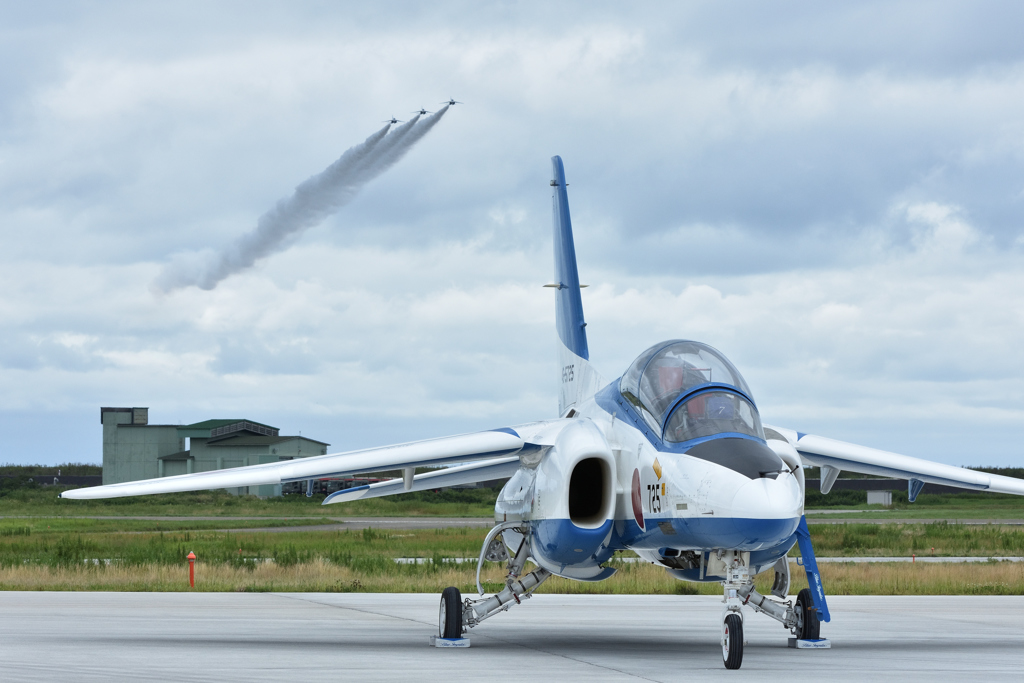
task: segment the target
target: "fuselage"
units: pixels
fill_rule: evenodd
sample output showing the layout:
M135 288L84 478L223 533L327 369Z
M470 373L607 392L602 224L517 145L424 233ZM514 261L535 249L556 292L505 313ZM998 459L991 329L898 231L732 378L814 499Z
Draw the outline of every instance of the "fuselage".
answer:
M591 423L573 443L556 444L551 466L562 468L545 479L543 472L515 477L508 483L520 493L502 491L497 510L507 518L507 501L535 496L521 511L533 519L535 555L547 552L549 568L561 575L588 580L608 577L597 568L617 551L632 550L644 559L663 565L680 580L720 580L708 570L716 550L750 552L748 566L756 572L773 564L791 549L803 510L804 486L798 458L786 442L767 440L749 390L732 365L714 349L692 342L667 342L646 351L626 373L575 407L573 418ZM589 516L564 512L550 503L557 491L543 492L544 482L571 479L569 497L580 476L599 482L603 465L614 469L609 504L603 509L595 502ZM591 474L573 451L588 452Z

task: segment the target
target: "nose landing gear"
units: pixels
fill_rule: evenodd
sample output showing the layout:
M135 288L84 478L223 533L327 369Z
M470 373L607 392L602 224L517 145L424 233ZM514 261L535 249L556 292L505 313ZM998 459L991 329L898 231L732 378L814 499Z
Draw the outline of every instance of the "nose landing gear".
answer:
M816 605L811 590L805 588L798 593L795 603L784 601L790 584L788 558L782 557L776 565L772 591L773 599L762 595L755 589L749 570L749 554L728 550L717 550L708 556L709 573L724 576L723 584L725 608L723 613L722 646L724 665L729 669L740 669L743 656L743 629L742 606L749 605L756 612L762 613L779 622L795 636L790 642L795 647L828 648L828 642L820 639L820 614L829 615ZM802 539L803 562L808 574L809 584L820 587L821 583L808 538Z
M739 669L742 663L743 651L743 622L740 614L730 613L725 616L722 631L722 645L724 664L727 669Z

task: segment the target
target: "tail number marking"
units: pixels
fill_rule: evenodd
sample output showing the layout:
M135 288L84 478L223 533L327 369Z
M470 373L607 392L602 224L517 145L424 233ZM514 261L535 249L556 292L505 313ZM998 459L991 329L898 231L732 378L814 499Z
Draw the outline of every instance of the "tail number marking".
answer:
M562 368L562 383L568 383L574 381L574 365L567 365Z

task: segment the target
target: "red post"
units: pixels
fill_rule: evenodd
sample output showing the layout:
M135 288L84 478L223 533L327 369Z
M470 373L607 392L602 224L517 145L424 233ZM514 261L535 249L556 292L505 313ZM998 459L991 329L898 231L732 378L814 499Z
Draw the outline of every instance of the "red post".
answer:
M914 554L912 554L912 563L916 563L916 553Z
M189 564L189 577L190 587L194 589L195 583L195 579L194 568L196 559L196 555L190 551L187 557Z

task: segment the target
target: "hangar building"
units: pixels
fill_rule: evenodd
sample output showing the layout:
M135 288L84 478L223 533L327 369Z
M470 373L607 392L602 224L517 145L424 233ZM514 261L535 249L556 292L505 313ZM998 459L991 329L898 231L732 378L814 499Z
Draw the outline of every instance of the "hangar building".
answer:
M148 408L102 407L101 422L103 426L103 484L109 484L266 463L325 454L329 444L300 436L281 436L278 428L244 419L214 419L188 425L149 425ZM227 489L233 493L258 495L264 497L281 495L280 484Z

